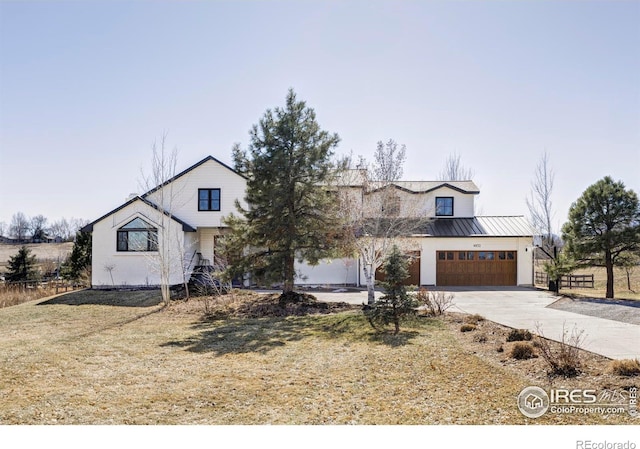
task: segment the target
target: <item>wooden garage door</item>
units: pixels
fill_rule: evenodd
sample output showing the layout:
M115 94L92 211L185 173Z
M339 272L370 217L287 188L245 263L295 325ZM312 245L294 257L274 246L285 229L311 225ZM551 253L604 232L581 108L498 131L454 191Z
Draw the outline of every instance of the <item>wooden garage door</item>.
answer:
M517 251L436 251L436 282L438 286L512 286L517 284Z
M406 285L420 285L420 252L411 252L406 255L411 258L409 266L409 276L403 284ZM377 282L381 282L385 280L385 275L381 267L376 271L375 278Z

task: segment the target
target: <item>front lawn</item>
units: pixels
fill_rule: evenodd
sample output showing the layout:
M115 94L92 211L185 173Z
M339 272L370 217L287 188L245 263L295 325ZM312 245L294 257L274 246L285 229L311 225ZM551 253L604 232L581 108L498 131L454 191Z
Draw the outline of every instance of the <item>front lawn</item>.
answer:
M628 415L546 415L535 420L523 417L516 405L516 398L523 387L536 384L545 387L539 376L530 376L490 355L493 346L480 347L470 334L462 337L452 319L418 318L397 335L375 334L358 310L298 316L245 317L233 315L220 319L203 320L204 301L194 299L164 308L155 301L156 292L116 292L80 291L41 304L35 301L0 310L0 424L479 424L632 423ZM490 344L496 337L494 328L486 327Z

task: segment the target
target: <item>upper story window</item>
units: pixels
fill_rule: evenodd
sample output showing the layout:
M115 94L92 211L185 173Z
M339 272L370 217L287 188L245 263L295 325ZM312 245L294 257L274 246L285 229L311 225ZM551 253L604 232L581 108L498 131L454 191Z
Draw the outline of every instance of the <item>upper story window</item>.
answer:
M120 228L117 232L117 251L126 252L134 252L157 251L158 247L158 236L157 229L141 218L136 218Z
M393 194L386 197L384 203L382 206L382 212L384 216L397 216L400 214L401 200L398 195Z
M436 216L454 216L454 201L453 197L436 197Z
M198 211L220 211L220 188L214 189L198 189Z

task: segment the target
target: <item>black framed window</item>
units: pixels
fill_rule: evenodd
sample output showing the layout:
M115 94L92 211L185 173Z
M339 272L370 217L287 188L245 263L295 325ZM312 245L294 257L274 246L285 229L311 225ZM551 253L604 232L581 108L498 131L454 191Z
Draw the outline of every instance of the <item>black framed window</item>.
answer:
M454 197L436 197L436 216L454 216Z
M220 188L214 189L198 189L198 211L220 211Z
M122 252L140 252L157 251L158 247L158 236L157 229L147 222L140 218L136 218L120 228L117 232L117 251Z

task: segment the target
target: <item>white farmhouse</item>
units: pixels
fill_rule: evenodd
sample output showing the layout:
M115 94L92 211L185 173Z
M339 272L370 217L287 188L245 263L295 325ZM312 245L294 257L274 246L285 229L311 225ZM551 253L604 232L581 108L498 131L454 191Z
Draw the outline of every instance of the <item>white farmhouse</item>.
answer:
M128 286L154 286L160 284L160 274L156 266L158 250L167 250L176 262L170 269L170 284L181 284L197 266L210 264L216 256L216 244L225 231L222 218L234 212L237 199L243 206L247 179L212 156L208 156L160 186L140 196L135 196L120 206L86 226L83 230L93 234L92 287L97 288ZM425 220L419 231L410 237L414 255L409 282L414 285L463 286L512 286L533 284L533 230L523 216L474 217L474 202L479 190L472 181L435 181L409 182L394 182L397 193L397 203L392 205L396 213L402 214L409 204L423 204ZM314 267L301 262L297 266L299 284L326 285L364 285L364 279L359 260L346 258L323 261ZM167 203L167 198L171 198L170 214L160 212L161 202ZM349 185L356 194L363 186Z

